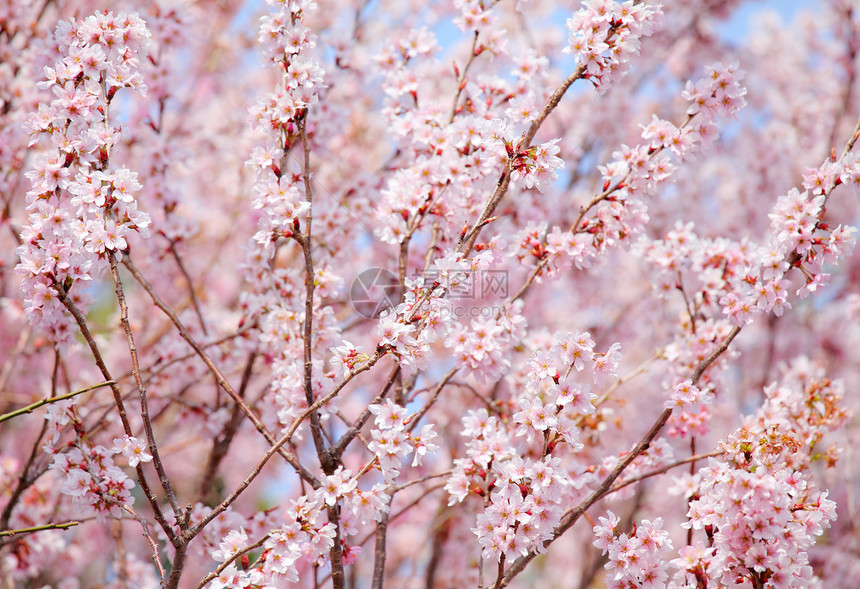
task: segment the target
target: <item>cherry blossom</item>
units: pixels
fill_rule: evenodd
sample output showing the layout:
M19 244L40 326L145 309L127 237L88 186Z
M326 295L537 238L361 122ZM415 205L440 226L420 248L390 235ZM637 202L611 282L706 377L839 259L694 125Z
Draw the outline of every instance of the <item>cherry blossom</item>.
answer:
M112 3L109 11L90 0L0 3L0 427L0 580L7 587L334 587L511 587L860 587L855 496L860 320L856 234L860 169L857 91L860 14L849 0L807 2L592 0L567 4L543 0L441 0L429 3L308 0Z

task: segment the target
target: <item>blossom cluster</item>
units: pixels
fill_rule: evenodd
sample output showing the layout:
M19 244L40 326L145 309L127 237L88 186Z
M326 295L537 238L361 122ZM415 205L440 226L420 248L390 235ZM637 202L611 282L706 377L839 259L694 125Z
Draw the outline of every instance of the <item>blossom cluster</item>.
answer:
M707 433L708 407L714 400L714 395L706 389L702 391L688 379L673 387L664 405L666 409L672 409L672 416L668 424L670 434L682 436L689 432L702 433Z
M717 582L726 583L738 578L746 578L755 584L784 588L809 586L812 574L806 551L835 517L835 503L827 498L827 492L810 492L803 477L785 469L770 471L762 464L750 464L751 468L736 468L712 459L709 466L701 470L702 481L698 489L703 498L691 501L689 525L698 530L705 529L712 544L710 549L695 548L696 558L687 562L691 548L681 554L682 570L677 578L681 587L687 574L695 578L697 571L705 573Z
M369 405L369 409L375 419L375 426L371 431L372 440L367 447L374 454L386 481L393 481L399 474L405 457L414 451L412 466L419 466L425 456L434 452L439 447L432 441L437 435L431 424L424 425L418 434L412 434L409 426L413 419L408 414L406 408L398 405L388 399L382 404Z
M782 381L768 386L765 405L737 431L722 442L723 457L709 459L709 464L699 470L688 493L692 493L686 527L706 531L707 545L699 543L683 548L674 563L680 570L673 579L676 587L694 579L706 577L721 584L745 578L755 586L768 586L776 588L807 587L813 581L807 550L836 517L835 505L826 492L818 490L810 477L810 462L820 455L816 447L825 432L838 427L846 417L836 404L841 396L840 385L828 381L802 357L788 367ZM827 460L831 466L836 460L831 451ZM799 419L786 419L789 414Z
M526 321L522 313L523 305L520 301L503 307L492 316L472 318L468 321L455 321L450 326L450 334L444 343L462 363L462 371L473 376L478 380L485 382L501 377L510 366L506 353L521 341L524 335Z
M780 197L769 216L771 223L771 240L759 250L759 256L744 275L720 301L723 306L723 313L739 326L749 323L754 313L773 311L778 316L787 305L787 274L796 267L804 277L804 284L795 291L796 296L804 298L828 282L829 276L825 265L835 264L852 250L856 242L856 228L848 225L829 226L823 219L827 197L836 186L844 182L853 183L857 174L855 157L836 160L828 159L818 167L806 170L803 181L804 191L793 188Z
M545 143L531 147L527 150L521 150L516 153L511 165L511 178L513 182L520 182L525 188L535 188L542 191L542 187L558 179L557 170L563 169L565 163L558 155L561 151L558 145L559 139L554 139Z
M240 2L116 1L115 13L92 13L92 0L0 3L0 262L0 585L115 589L201 587L567 587L575 574L581 587L773 587L860 586L860 562L851 506L858 458L841 450L852 443L860 320L857 262L852 259L860 182L860 131L855 94L860 16L848 0L814 0L819 10L788 23L757 8L746 35L723 25L744 12L744 1L583 0L563 16L554 0L440 0L419 4L394 0L267 0L261 19Z
M620 520L611 510L606 517L599 517L599 524L593 528L596 539L593 543L609 558L605 568L611 571L613 576L607 586L613 589L620 589L632 586L647 589L665 587L668 576L668 563L665 559L665 554L673 548L668 532L664 530L662 518L636 522L630 534L618 532Z
M102 522L108 517L121 518L123 510L131 507L135 501L131 491L135 486L134 481L120 468L114 464L113 454L121 452L132 456L129 461L130 466L136 466L138 462L152 458L144 452L133 452L138 445L133 439L121 440L126 447L109 449L91 442L86 434L83 423L73 402L52 405L45 417L51 432L49 440L44 447L45 452L52 456L50 468L62 480L61 492L70 497L83 513L91 513ZM59 444L62 434L70 429L75 432L75 438L67 443Z
M617 343L604 353L594 351L595 343L587 331L556 338L548 350L537 350L527 364L527 383L516 401L519 409L510 416L512 432L484 408L464 416L462 435L468 439L466 447L467 458L455 460L455 470L446 483L450 503L461 502L471 493L485 497L485 508L478 513L474 530L482 549L483 558L492 561L511 561L532 551L544 552L543 543L551 537L562 516L564 503L577 496L592 482L587 473L562 467L561 447L566 447L568 453L581 450L583 446L579 439L578 422L595 412L593 402L598 396L590 392L590 385L577 383L571 374L586 371L591 374L595 383L603 385L606 376L615 374L620 358ZM537 459L513 448L516 438L523 437L529 446L538 434L542 448Z
M565 23L569 33L569 44L564 51L574 55L579 63L585 67L586 75L599 90L625 73L625 67L631 57L639 52L642 37L651 35L659 19L661 12L661 5L629 0L622 3L614 0L589 0Z
M361 526L380 520L388 510L390 498L386 493L384 484L378 483L368 490L360 489L352 472L341 467L333 474L325 477L321 485L312 495L290 503L282 512L270 511L261 518L246 520L235 511L228 511L218 516L217 525L206 532L209 553L214 560L220 563L232 562L220 568L220 572L207 586L213 589L225 589L267 584L277 586L298 581L298 569L301 562L320 563L335 542L334 525L326 519L326 507L338 504L342 507L340 525L345 536L353 536L359 532ZM247 552L255 535L261 536L261 554L253 567L243 566L235 561L237 556ZM341 536L346 561L353 562L361 552L361 545L351 545ZM208 514L208 509L198 505L193 517L197 522Z
M504 561L510 562L533 551L544 552L543 543L550 539L563 514L563 491L568 482L558 458L547 457L539 461L515 457L496 468L496 477L490 484L489 503L477 517L474 532L482 549L482 558L492 562Z
M525 435L530 442L536 432L547 440L548 451L562 440L576 450L582 447L578 439L576 419L594 412L592 401L598 397L591 392L591 385L577 383L571 375L572 368L581 373L587 366L597 384L602 385L606 375L614 374L620 359L619 344L614 344L606 353L594 353L595 344L588 332L568 334L555 340L549 351L537 351L529 362L528 383L518 401L520 411L512 415L513 422L519 424L516 435Z
M542 551L542 543L550 537L562 514L562 491L568 483L559 459L549 456L541 460L520 457L512 447L510 439L497 417L489 415L485 409L468 413L463 419L463 434L469 441L467 445L467 458L455 460L455 470L444 486L450 495L449 505L463 501L468 495L474 493L488 498L487 506L478 516L473 531L482 547L483 558L493 561L512 560L533 549Z
M35 157L32 170L26 173L32 187L27 193L28 222L23 229L17 271L22 277L22 289L26 293L27 313L32 323L42 323L41 328L65 343L70 335L68 321L58 297L60 291L67 293L75 283L99 277L107 267L107 252L113 252L119 257L127 247L127 238L132 232L148 237L150 220L147 213L139 210L134 195L141 187L137 174L123 166L114 169L109 162L112 149L119 139L119 129L111 122L109 108L118 91L126 87L143 94L146 88L138 71L140 58L145 57L150 36L143 20L135 15L100 13L78 22L72 20L60 22L54 35L61 58L55 65L44 69L45 80L39 85L52 91L54 98L49 104L42 104L30 118L31 145L38 143L43 136L50 139L51 149ZM84 304L88 297L76 291L74 297Z
M724 65L719 63L706 68L706 76L694 84L690 81L681 96L690 103L687 120L679 126L653 115L650 123L642 126L641 138L645 141L635 146L624 145L612 153L612 161L599 167L603 181L602 192L594 196L568 231L556 226L548 231L545 225L526 227L517 237L518 249L515 255L521 260L547 257L550 275L572 267L587 268L611 246L631 242L635 236L642 234L649 218L644 198L653 195L670 180L680 164L700 153L718 138L716 119L723 117L732 117L744 106L746 90L740 83L743 75L736 64Z
M261 557L253 567L243 567L235 562L223 567L219 574L206 586L212 589L232 589L257 585L271 585L275 586L296 582L298 578L296 562L302 559L317 561L329 550L334 540L334 530L332 524L326 523L319 502L294 502L286 511L283 526L269 531L262 547L265 558ZM247 531L243 528L226 530L218 541L217 548L211 551L211 557L218 562L226 562L245 549L249 543Z

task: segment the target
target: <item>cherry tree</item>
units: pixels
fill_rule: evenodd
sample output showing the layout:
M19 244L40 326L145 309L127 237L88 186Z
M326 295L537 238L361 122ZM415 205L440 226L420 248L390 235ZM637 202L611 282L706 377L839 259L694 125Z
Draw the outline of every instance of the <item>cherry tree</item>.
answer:
M860 261L852 255L860 204L860 10L852 0L818 0L792 16L738 0L651 1L445 0L424 3L358 0L176 1L8 0L0 3L0 241L0 575L5 587L414 588L590 587L753 588L860 586L856 390L860 375Z

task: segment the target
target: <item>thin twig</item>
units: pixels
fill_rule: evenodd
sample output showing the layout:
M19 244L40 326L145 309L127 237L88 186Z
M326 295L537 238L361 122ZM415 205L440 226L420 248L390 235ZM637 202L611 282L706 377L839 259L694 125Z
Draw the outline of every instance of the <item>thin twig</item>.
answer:
M31 331L28 326L20 331L18 340L13 350L8 354L2 370L0 373L0 391L5 391L8 380L12 373L16 362L18 358L24 350L29 339Z
M696 461L723 454L722 450L716 450L708 453L691 456L664 466L649 472L626 479L614 485L607 491L607 495L614 493L623 488L630 485L645 479L662 474L678 466L690 463L695 463Z
M204 501L209 493L219 466L226 455L238 430L242 414L240 406L234 403L231 412L230 417L222 429L220 436L213 440L212 446L203 475L198 493L198 501ZM238 392L239 397L244 398L252 373L254 362L257 356L256 350L249 354Z
M435 387L430 398L424 406L415 414L410 418L411 420L408 430L410 432L415 429L423 417L435 403L444 388L454 376L460 368L456 367L450 370Z
M155 439L149 414L148 403L146 388L142 380L140 373L138 353L128 317L128 308L126 303L122 281L119 275L117 256L115 252L108 250L108 256L118 304L120 311L120 322L125 335L132 365L132 375L137 388L141 412L141 420L154 467L180 529L184 529L188 523L181 520L181 511L169 478L162 462Z
M479 36L479 31L475 29L474 33L468 59L462 70L460 71L456 81L457 87L448 120L449 124L452 123L457 113L457 106L461 95L466 83L466 77L469 69L478 54L476 51L477 47L477 43ZM455 61L455 68L457 68Z
M192 280L175 246L175 241L169 238L169 250L175 261L188 286L191 303L200 323L203 334L208 336L208 329L201 309L198 301Z
M657 352L635 369L629 373L618 379L603 392L598 398L594 400L593 404L596 408L604 403L619 387L628 382L637 376L646 372L649 366L655 361L661 357L661 353ZM578 425L584 421L587 415L583 415L576 418L574 422Z
M371 415L370 405L379 404L385 397L388 393L400 372L400 366L398 363L393 370L382 389L368 406L336 443L331 446L329 452L333 460L339 461L348 444L356 437Z
M28 414L45 405L69 399L79 395L102 387L115 385L117 381L106 381L59 396L48 398L44 398L32 404L27 406L0 416L0 422L2 422L24 414Z
M633 449L620 459L617 465L592 493L581 503L564 514L559 524L555 529L552 537L543 543L544 548L548 547L553 541L562 535L575 524L582 515L596 502L610 492L614 483L632 462L648 448L667 422L672 413L672 409L664 409L657 419L642 439L635 445ZM725 339L721 342L709 356L698 365L691 378L693 384L697 383L706 370L727 350L730 344L740 331L741 327L735 326ZM532 550L524 556L517 558L508 569L498 588L505 587L539 554L536 550Z
M111 376L98 346L90 331L85 318L70 297L63 285L55 283L54 288L60 301L73 317L77 324L80 332L89 347L95 363L111 390L124 433L130 437L134 435L123 400L115 379ZM181 543L172 526L166 519L157 499L147 480L141 462L135 468L139 484L153 512L154 517L171 543L176 547Z
M115 520L111 526L111 531L116 547L116 566L119 589L128 589L128 564L126 548L122 536L122 524L120 520Z
M165 313L175 325L180 335L201 359L207 367L219 385L242 410L258 431L270 444L276 445L279 450L283 444L277 444L274 438L262 422L229 383L211 359L186 329L176 314L155 292L152 286L139 271L131 260L129 255L123 258L123 263L133 276L149 294L155 305ZM305 468L300 464L297 457L284 450L281 455L296 471L303 478L316 487L320 485L318 480Z
M57 523L53 523L30 527L11 530L6 530L0 531L0 537L14 536L38 532L41 531L57 529L67 529L78 525L82 522L76 521L68 521L70 522Z
M263 545L271 536L280 530L271 530L258 540L238 551L225 561L218 566L214 571L210 573L197 585L195 589L201 589L214 579L233 563L244 555L249 553Z

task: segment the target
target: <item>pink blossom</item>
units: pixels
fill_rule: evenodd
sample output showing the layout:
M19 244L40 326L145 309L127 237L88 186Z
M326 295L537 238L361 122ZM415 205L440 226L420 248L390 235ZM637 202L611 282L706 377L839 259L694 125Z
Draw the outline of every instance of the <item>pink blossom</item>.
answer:
M149 462L153 459L152 455L148 453L145 441L128 436L124 436L120 438L113 439L114 445L111 451L123 454L127 458L130 467L135 468L141 462Z

